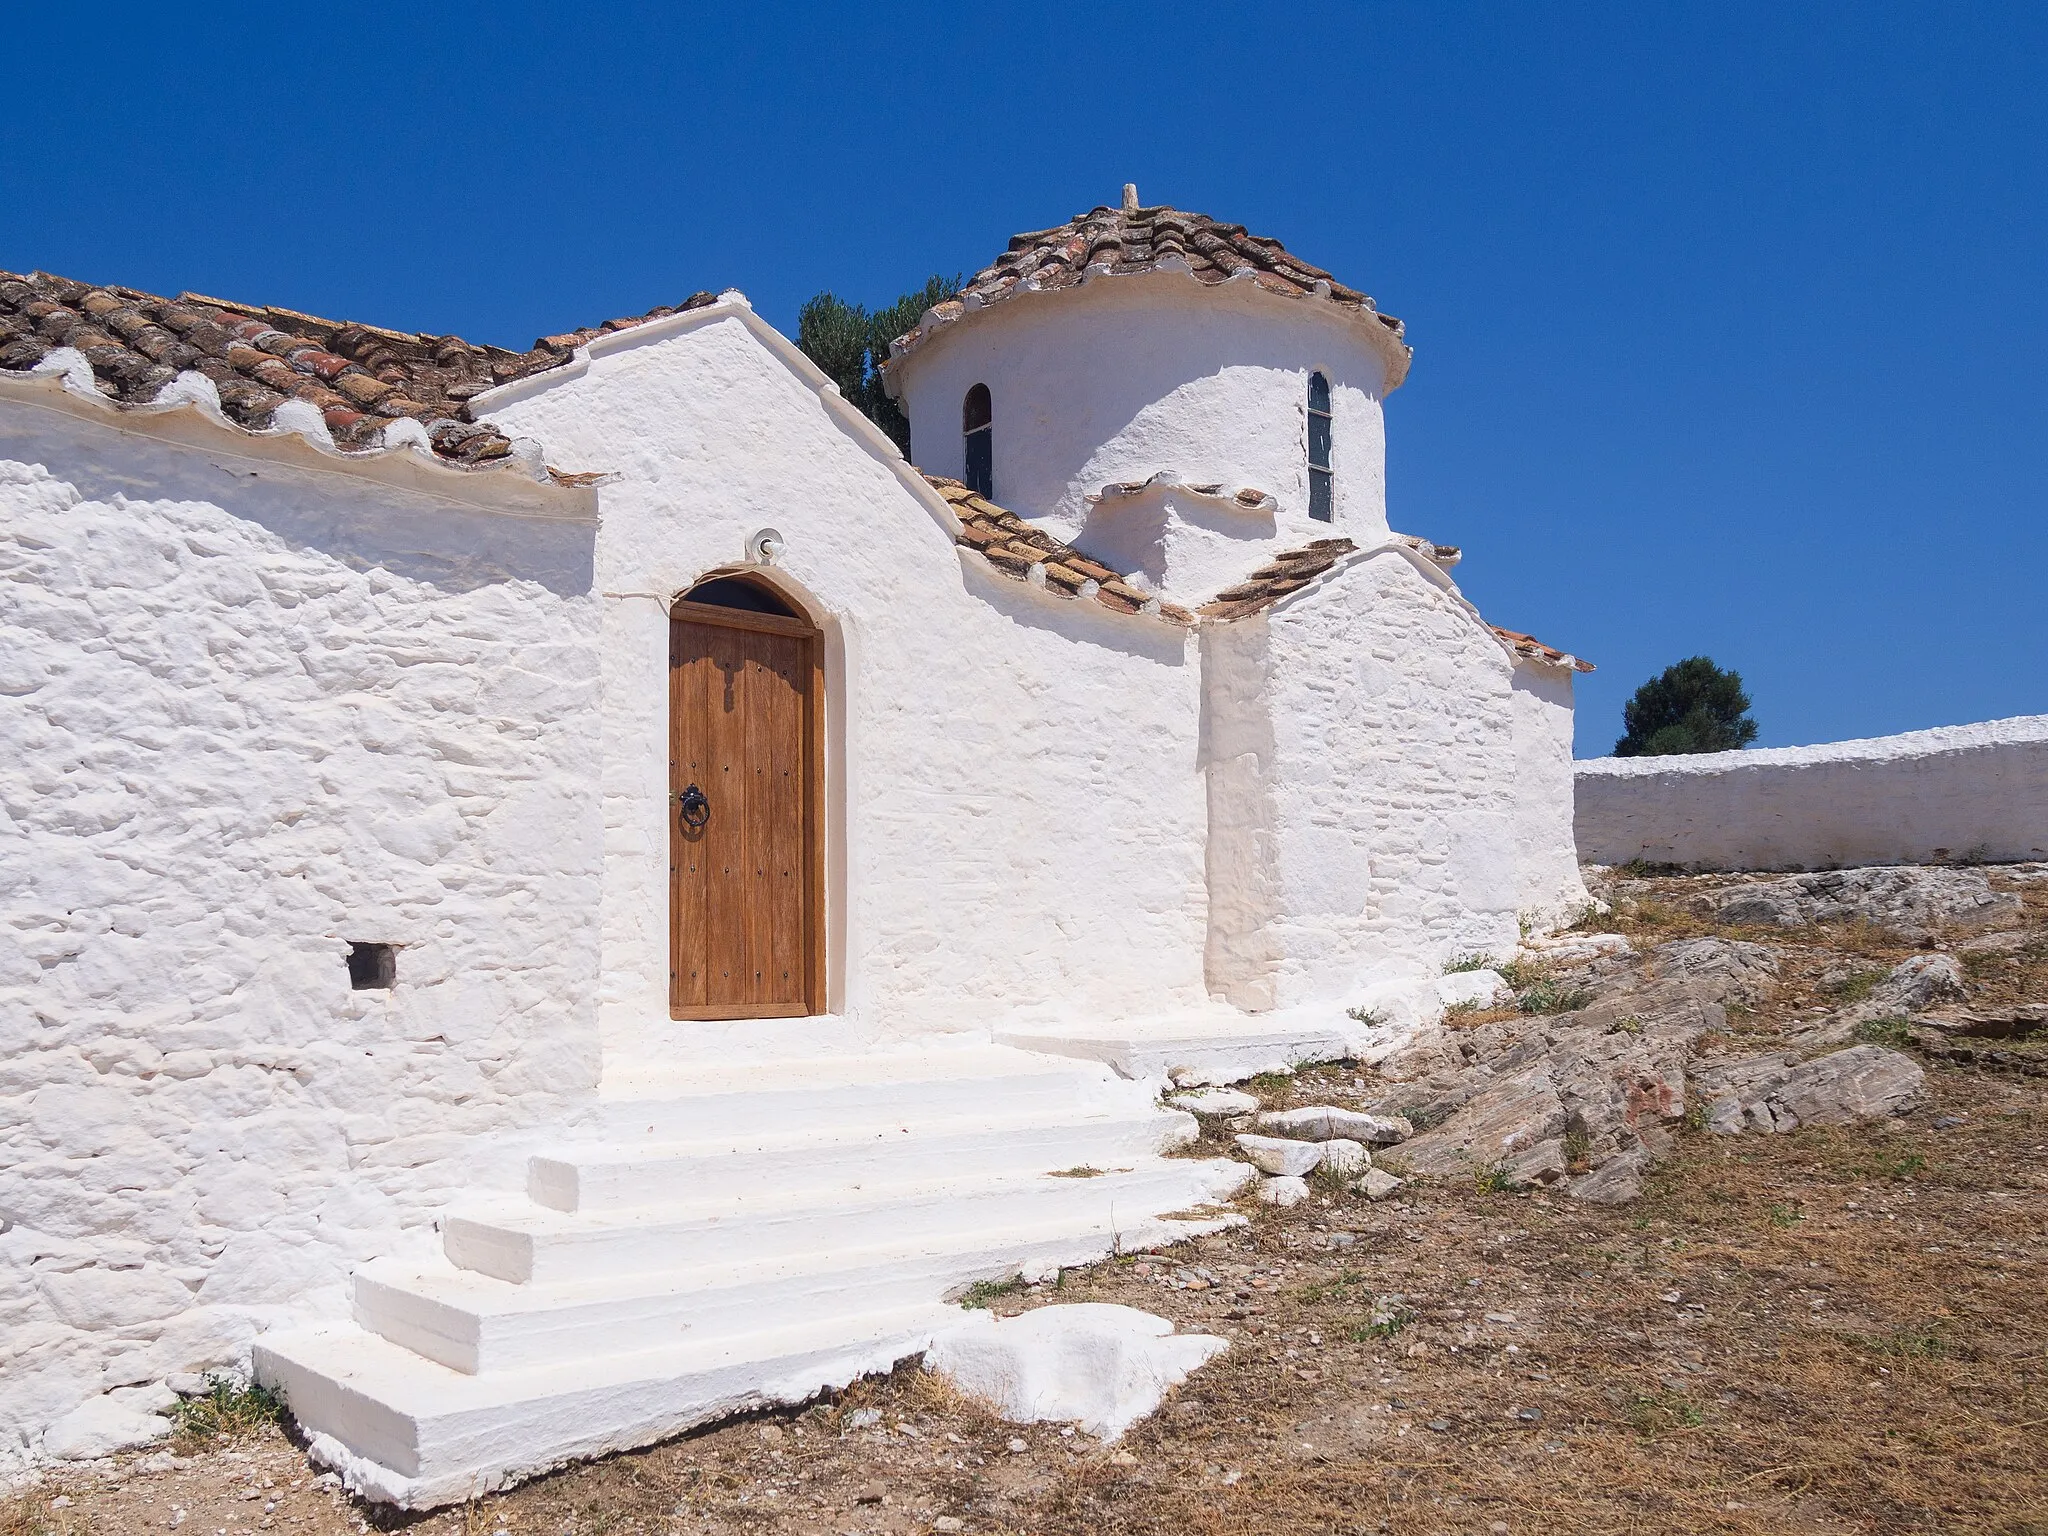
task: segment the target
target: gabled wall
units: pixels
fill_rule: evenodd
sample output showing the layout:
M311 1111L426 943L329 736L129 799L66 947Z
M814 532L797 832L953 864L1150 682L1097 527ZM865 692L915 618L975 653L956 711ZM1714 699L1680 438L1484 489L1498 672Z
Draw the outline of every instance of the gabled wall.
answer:
M743 560L749 535L772 525L786 546L769 573L828 633L829 943L834 1022L817 1039L985 1028L1005 1016L1089 1018L1194 1002L1201 997L1202 799L1193 759L1200 685L1185 631L1051 597L998 577L954 546L951 514L876 431L829 392L804 358L750 316L730 306L610 337L582 373L546 377L479 402L501 428L542 439L563 468L608 468L596 562L604 609L606 874L603 1001L613 1043L634 1054L711 1034L667 1025L667 604L706 572ZM720 1049L742 1048L772 1032L756 1024L722 1034Z
M1517 771L1513 663L1458 598L1419 571L1402 552L1384 548L1353 557L1323 582L1263 613L1206 630L1205 766L1209 783L1212 913L1207 951L1211 989L1241 1007L1266 1008L1345 998L1371 982L1430 975L1459 953L1506 954L1518 940Z

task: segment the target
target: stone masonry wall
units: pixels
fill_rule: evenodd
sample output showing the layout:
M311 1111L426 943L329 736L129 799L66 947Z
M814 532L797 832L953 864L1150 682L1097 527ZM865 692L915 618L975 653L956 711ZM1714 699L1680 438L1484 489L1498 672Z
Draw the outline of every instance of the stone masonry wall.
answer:
M436 520L508 523L338 474L309 475L18 408L0 412L0 925L0 1463L30 1447L43 1426L96 1392L242 1358L258 1324L287 1314L345 1316L345 1272L368 1255L426 1248L435 1204L456 1187L514 1176L517 1140L480 1135L535 1125L586 1095L598 1073L593 1007L598 856L595 780L595 601L562 579L562 529L512 529L492 570L434 557ZM394 991L351 991L344 957L351 939L401 944ZM177 487L192 499L129 500L120 487Z

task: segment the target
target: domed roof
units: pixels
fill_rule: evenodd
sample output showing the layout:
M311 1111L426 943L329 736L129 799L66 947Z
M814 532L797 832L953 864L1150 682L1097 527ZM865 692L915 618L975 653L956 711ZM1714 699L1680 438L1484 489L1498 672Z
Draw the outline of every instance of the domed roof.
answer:
M929 309L915 329L891 344L891 362L908 354L936 330L1016 294L1071 288L1096 278L1155 272L1182 272L1207 287L1244 282L1279 296L1319 301L1373 321L1399 355L1397 372L1404 372L1408 354L1401 320L1379 313L1372 298L1333 279L1329 273L1292 255L1279 241L1250 234L1244 226L1165 206L1139 207L1134 187L1126 187L1123 207L1098 206L1054 228L1015 235L994 263L978 272L958 297Z

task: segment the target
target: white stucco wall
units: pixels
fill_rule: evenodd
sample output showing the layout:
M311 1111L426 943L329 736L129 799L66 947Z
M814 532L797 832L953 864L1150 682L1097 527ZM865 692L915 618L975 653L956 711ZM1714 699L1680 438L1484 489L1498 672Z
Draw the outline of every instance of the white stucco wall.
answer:
M877 433L855 421L793 348L731 308L631 330L598 345L588 370L498 392L478 404L501 427L543 439L557 465L611 470L596 561L604 609L606 828L603 1000L609 1040L628 1052L684 1047L708 1032L667 1025L667 603L708 571L740 561L751 533L773 525L787 546L772 573L827 629L831 722L827 745L834 851L828 874L835 1025L846 1039L986 1028L1001 1018L1112 1018L1201 1000L1204 799L1195 760L1200 681L1192 643L1172 626L1054 598L996 576L954 546L950 514Z
M1517 905L1522 916L1538 926L1553 926L1574 920L1591 900L1581 874L1574 839L1574 721L1573 674L1569 669L1517 658L1513 676L1515 835Z
M589 518L509 517L247 452L179 445L45 409L0 400L0 921L0 1216L0 1455L94 1392L234 1359L261 1320L295 1307L339 1316L343 1275L360 1258L426 1246L435 1206L455 1188L508 1177L517 1163L490 1133L535 1124L591 1089L599 1067L592 995L598 860L595 605L588 595ZM400 943L395 991L351 992L344 959L350 939Z
M1579 856L1589 863L1613 865L1636 859L1714 869L1794 869L1938 861L1962 857L2018 862L2048 857L2048 714L1809 746L1683 756L1593 760L1577 763L1575 824Z
M1337 534L1372 543L1386 533L1383 414L1389 340L1368 334L1376 319L1348 317L1326 304L1275 297L1248 285L1208 288L1183 275L1160 273L1106 279L1049 294L1019 294L934 331L894 365L912 430L912 458L927 471L957 477L964 473L961 403L972 384L987 383L994 403L993 499L1092 551L1101 547L1135 570L1133 526L1172 510L1195 535L1211 531L1245 544L1235 572L1250 570L1271 550ZM1254 513L1202 507L1086 503L1105 483L1143 481L1165 469L1187 483L1254 487L1278 498L1276 512ZM1323 371L1333 387L1334 522L1308 518L1306 391L1310 371ZM1203 578L1166 587L1177 594L1200 589Z
M1516 713L1512 661L1450 589L1422 573L1402 552L1384 547L1355 555L1316 585L1267 613L1204 631L1211 691L1204 732L1212 815L1212 919L1208 953L1211 987L1243 1008L1271 1008L1353 995L1369 983L1430 974L1460 952L1505 952L1518 937Z

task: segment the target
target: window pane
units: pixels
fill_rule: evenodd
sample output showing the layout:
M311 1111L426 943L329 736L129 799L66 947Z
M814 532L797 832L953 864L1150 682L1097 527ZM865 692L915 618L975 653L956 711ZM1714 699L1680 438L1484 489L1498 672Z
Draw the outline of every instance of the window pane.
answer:
M1330 387L1325 376L1319 372L1313 372L1309 380L1308 403L1310 410L1328 413L1331 408L1331 400Z
M1311 468L1310 473L1310 498L1309 515L1314 519L1328 522L1333 520L1333 478L1329 470Z
M1308 419L1308 459L1312 468L1326 470L1331 468L1332 424L1330 416L1311 413Z
M985 426L979 430L969 433L965 440L965 482L972 491L985 498L993 499L992 470L992 429Z

